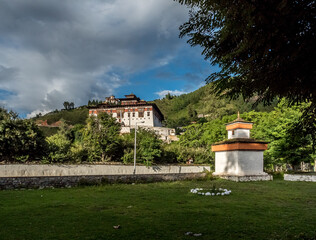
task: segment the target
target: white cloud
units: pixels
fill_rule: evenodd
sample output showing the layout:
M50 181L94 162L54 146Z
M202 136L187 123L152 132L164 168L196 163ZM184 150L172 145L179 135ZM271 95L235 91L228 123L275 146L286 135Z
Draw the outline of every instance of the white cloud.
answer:
M64 101L73 101L77 106L85 104L92 98L103 98L110 94L123 85L130 84L128 76L136 72L166 65L171 61L181 43L178 38L178 26L185 21L187 14L186 8L171 0L115 0L109 1L93 0L89 1L81 0L50 1L34 0L25 1L15 0L5 0L0 2L0 89L13 93L1 101L8 108L21 112L34 114L61 108Z
M35 110L30 113L26 115L26 117L27 119L35 117L37 114L41 114L44 115L52 111L44 110Z
M177 90L163 90L159 92L154 93L156 94L160 97L158 98L164 98L169 92L171 95L175 95L178 96L183 94L187 94L188 92Z

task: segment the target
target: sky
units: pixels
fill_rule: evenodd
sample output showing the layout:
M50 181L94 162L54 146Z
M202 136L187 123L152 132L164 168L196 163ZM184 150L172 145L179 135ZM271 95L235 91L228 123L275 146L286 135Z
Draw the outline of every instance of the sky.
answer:
M188 20L188 8L172 0L65 0L61 1L49 0L1 0L0 5L0 106L18 112L21 117L32 117L39 113L44 114L53 110L63 108L63 101L75 102L75 106L87 105L88 100L94 99L103 100L108 96L113 95L120 97L132 93L147 101L163 97L169 92L175 95L192 92L205 84L205 78L217 69L204 60L199 47L192 47L186 43L186 39L179 39L179 26Z

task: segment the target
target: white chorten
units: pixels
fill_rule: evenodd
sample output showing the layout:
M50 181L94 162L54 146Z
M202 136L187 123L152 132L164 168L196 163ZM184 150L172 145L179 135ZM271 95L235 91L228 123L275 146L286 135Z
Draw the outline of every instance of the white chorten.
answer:
M215 171L213 174L230 180L239 181L249 181L268 180L272 180L272 177L263 171L263 153L267 148L267 142L260 141L250 138L250 130L252 129L253 123L241 119L238 111L238 116L236 120L225 125L228 132L228 140L216 143L212 145L212 151L215 152Z

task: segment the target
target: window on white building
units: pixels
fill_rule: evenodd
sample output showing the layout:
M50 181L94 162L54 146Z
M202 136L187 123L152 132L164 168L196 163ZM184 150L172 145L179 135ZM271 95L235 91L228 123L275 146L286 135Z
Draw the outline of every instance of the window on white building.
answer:
M118 110L117 112L117 116L118 118L122 118L124 113L123 110Z

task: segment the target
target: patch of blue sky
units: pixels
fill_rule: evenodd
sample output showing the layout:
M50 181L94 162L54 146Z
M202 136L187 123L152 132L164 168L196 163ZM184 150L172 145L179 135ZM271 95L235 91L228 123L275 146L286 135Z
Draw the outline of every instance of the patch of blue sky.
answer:
M10 98L11 96L15 95L13 92L2 89L0 89L0 100L6 100Z
M115 95L120 96L120 97L127 94L133 93L145 100L153 100L160 97L157 93L165 90L185 92L191 92L206 84L205 83L205 79L213 72L219 71L219 66L211 66L209 62L205 61L196 48L186 47L179 53L166 64L144 71L139 72L131 76L130 75L129 84L120 87L115 91Z

